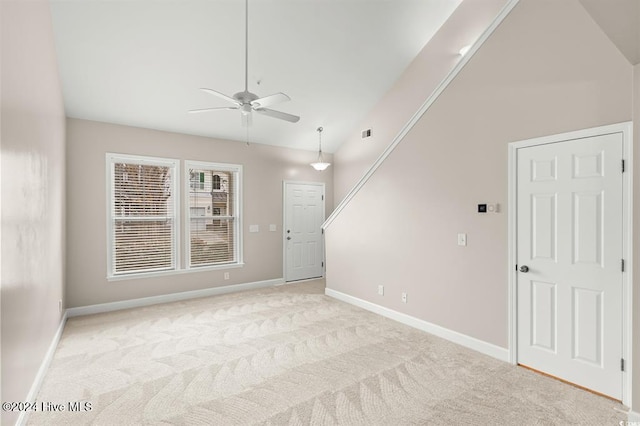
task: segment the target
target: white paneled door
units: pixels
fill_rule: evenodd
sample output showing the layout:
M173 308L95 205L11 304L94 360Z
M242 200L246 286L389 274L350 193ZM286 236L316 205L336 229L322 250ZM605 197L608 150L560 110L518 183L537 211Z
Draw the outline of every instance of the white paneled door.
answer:
M324 211L324 184L284 182L285 199L284 236L285 258L285 281L293 281L314 278L323 276L324 266L323 262L324 254L322 231L321 227L325 217Z
M622 368L623 274L622 270L623 244L623 187L622 174L623 142L621 132L517 149L517 156L517 349L518 363L563 379L617 399L622 399Z

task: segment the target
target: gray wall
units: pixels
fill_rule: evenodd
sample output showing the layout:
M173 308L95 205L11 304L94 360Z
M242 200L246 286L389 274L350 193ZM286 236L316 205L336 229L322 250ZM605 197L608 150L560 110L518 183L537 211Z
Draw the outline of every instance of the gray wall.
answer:
M508 345L507 224L507 144L512 141L630 120L632 116L632 67L577 1L522 0L447 89L326 231L327 256L327 287L396 310L503 348ZM499 214L477 215L476 203L497 201L503 208ZM456 233L468 233L468 247L457 247ZM376 296L378 284L386 285L384 297ZM400 293L408 292L408 303L402 304ZM421 85L417 75L413 84ZM374 125L385 126L384 120Z
M282 184L283 180L324 182L326 186L326 205L328 210L333 204L332 195L333 190L331 169L324 172L316 172L309 165L317 156L316 152L294 150L262 145L220 140L75 119L67 119L67 164L68 222L67 245L68 252L67 273L68 308L244 283L282 278ZM239 164L243 165L243 199L244 267L240 268L117 281L107 281L106 229L105 156L107 152L122 153L160 157ZM251 224L260 225L260 233L248 233ZM278 232L268 232L269 224L276 224ZM223 280L223 272L229 272L230 280Z
M1 71L1 245L1 319L2 401L24 401L53 338L61 318L58 303L63 297L64 288L65 218L65 120L53 40L49 3L45 1L1 1L0 5ZM2 411L2 424L14 424L18 414Z

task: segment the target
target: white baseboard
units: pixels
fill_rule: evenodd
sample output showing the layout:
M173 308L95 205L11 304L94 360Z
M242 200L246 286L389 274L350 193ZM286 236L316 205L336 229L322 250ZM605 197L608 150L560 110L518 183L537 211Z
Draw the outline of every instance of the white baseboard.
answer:
M324 291L326 295L391 319L445 339L502 361L509 362L509 353L508 349L500 347L443 327L379 305L327 288Z
M640 413L633 411L629 410L627 414L628 414L628 418L627 420L629 423L634 422L632 423L640 424Z
M55 334L42 362L26 398L24 402L35 402L45 376L51 363L64 329L68 315L65 310ZM15 426L21 426L26 424L30 412L29 410L21 411Z
M248 283L231 285L177 293L114 302L101 304L70 308L66 310L67 316L72 317L108 312L119 310L171 302L230 293L240 291L276 286L284 283L283 278Z

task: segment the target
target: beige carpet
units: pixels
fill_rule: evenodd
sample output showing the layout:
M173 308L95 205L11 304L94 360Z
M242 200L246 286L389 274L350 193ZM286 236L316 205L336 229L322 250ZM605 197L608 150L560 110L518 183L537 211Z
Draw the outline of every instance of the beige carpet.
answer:
M280 425L415 425L419 424L468 425L574 424L617 425L626 418L621 405L541 375L499 361L323 295L323 282L311 282L70 319L37 401L60 403L83 401L91 403L91 412L37 412L30 415L29 424L174 425L242 425L257 424Z

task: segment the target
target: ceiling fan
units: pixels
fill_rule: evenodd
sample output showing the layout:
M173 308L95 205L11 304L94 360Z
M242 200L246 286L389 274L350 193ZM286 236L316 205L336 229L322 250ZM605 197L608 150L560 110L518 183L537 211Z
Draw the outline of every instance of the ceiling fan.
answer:
M251 125L253 112L295 123L299 121L300 117L298 116L267 108L266 107L282 102L289 101L290 97L283 93L278 93L260 98L255 94L248 91L248 0L245 0L245 84L244 91L236 93L232 96L228 96L220 92L207 88L201 88L202 91L218 97L234 104L234 106L199 109L187 111L190 113L197 113L226 110L239 110L241 113L242 126L247 126Z

